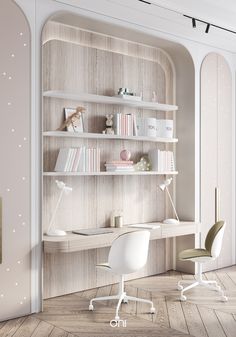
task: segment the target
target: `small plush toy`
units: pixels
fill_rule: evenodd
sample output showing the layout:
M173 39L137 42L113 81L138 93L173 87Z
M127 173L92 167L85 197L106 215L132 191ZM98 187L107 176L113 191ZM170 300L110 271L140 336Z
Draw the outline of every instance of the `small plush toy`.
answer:
M114 134L114 130L112 126L113 126L113 115L111 114L107 115L106 116L106 128L103 132L103 134L108 134L112 135Z

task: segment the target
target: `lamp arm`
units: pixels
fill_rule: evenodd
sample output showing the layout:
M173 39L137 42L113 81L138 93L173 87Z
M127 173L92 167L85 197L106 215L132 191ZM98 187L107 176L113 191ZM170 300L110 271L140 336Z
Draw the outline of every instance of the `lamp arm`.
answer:
M62 189L60 194L56 205L50 221L50 223L47 231L51 231L50 230L54 223L56 214L58 210L64 191L64 188Z
M172 199L167 186L166 185L166 190L169 198L174 211L176 217L179 222L179 216L178 218L177 212Z

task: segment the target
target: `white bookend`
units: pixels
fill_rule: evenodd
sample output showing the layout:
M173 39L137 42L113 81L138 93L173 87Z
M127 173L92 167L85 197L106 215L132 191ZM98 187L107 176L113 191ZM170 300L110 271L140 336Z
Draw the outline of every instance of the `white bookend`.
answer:
M59 151L59 152L56 163L54 171L59 172L65 172L66 170L69 154L70 148L61 148Z
M148 155L151 165L152 172L153 171L158 171L159 169L159 157L158 159L159 154L159 150L157 149L153 149L149 151Z

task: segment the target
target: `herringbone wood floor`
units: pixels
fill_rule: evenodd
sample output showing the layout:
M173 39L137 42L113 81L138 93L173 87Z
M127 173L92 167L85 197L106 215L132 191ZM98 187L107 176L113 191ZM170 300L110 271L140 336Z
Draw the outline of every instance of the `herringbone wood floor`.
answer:
M109 322L114 316L115 302L96 303L94 312L88 312L88 299L97 296L112 294L117 291L117 285L112 285L78 293L47 300L44 304L44 312L39 314L0 323L0 337L8 336L21 337L101 337L108 336L147 337L164 337L168 336L175 337L193 336L200 337L236 337L236 266L204 274L206 279L215 279L219 282L229 298L228 303L222 303L215 292L201 287L190 290L187 294L187 302L178 301L179 292L175 289L178 279L192 280L194 276L174 272L170 272L160 275L131 281L126 283L126 291L131 295L152 299L158 311L156 315L149 315L147 305L133 302L123 304L120 315L121 319L127 320L127 327L111 328Z

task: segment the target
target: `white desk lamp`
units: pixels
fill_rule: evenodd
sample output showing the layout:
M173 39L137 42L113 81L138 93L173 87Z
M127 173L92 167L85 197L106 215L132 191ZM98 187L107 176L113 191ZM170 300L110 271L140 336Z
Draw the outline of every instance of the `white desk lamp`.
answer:
M54 223L57 212L61 201L64 193L67 194L71 192L72 190L72 188L67 186L66 185L64 182L56 180L56 183L59 189L61 189L61 191L55 208L50 221L49 227L46 233L46 235L51 236L65 236L66 234L66 232L62 230L54 228Z
M168 189L168 187L171 183L172 182L172 178L168 178L170 179L166 179L163 183L159 185L159 187L162 191L166 190L167 193L169 198L175 214L176 218L177 219L166 219L162 222L165 224L178 224L179 222L179 218L177 214L177 212L172 199Z

